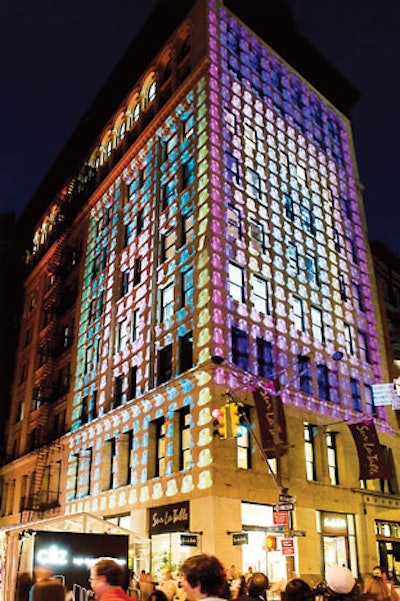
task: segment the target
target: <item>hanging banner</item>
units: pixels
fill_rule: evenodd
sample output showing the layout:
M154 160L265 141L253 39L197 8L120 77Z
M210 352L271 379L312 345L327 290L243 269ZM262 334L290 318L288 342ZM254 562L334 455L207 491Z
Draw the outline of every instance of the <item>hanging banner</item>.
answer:
M261 445L268 459L276 458L287 453L287 438L284 411L281 396L275 390L272 382L270 390L257 387L253 393L260 429Z
M390 465L386 459L384 451L380 444L373 420L372 419L354 424L348 424L356 445L358 453L360 470L360 479L373 479L377 478L388 479L392 478L392 471Z

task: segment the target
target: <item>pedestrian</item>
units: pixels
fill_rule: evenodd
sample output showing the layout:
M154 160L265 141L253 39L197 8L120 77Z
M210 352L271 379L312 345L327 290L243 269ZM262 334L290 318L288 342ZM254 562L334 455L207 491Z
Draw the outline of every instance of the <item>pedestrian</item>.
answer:
M132 598L126 594L122 587L125 580L125 576L124 569L115 560L107 558L101 558L91 567L89 582L90 580L91 587L95 595L95 599L103 601L132 601Z
M176 580L172 577L172 572L168 570L165 573L163 578L160 583L158 588L164 593L167 598L167 601L173 601L176 595L177 591L177 584Z
M288 582L285 589L282 594L282 601L310 601L315 598L315 594L309 585L303 580L299 578L295 578Z
M29 601L29 593L34 581L30 573L26 572L22 572L17 578L17 582L16 587L17 591L17 595L16 597L17 601Z
M381 577L388 589L389 594L389 598L393 601L400 601L400 596L395 587L393 580L389 578L387 568L384 566L378 566L380 565L374 567L372 571L372 575L375 576Z
M65 601L66 590L61 581L54 577L54 573L50 568L43 566L35 566L34 571L35 582L30 591L29 598L32 601Z
M200 554L187 558L180 568L180 573L182 574L181 585L185 592L188 601L198 601L212 598L229 599L230 594L225 569L221 562L215 556L206 554Z
M374 575L368 575L365 581L364 590L367 599L373 601L390 601L390 595L389 590L387 586L382 577Z
M149 601L168 601L168 599L165 593L160 589L157 589L157 588L150 594Z
M326 589L324 592L324 598L329 600L352 599L358 599L362 596L357 582L350 569L344 566L333 565L326 568Z
M267 600L267 591L269 588L269 579L264 573L260 572L254 572L247 584L248 590L248 596L251 599L256 599Z
M139 577L140 593L140 597L141 601L149 601L149 598L155 587L152 577L150 573L142 570Z

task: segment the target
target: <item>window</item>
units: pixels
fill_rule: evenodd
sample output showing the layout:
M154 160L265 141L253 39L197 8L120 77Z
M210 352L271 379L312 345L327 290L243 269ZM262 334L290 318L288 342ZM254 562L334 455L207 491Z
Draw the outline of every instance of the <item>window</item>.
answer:
M302 165L299 164L296 166L297 178L298 181L301 186L307 186L307 175L305 167Z
M127 319L124 319L119 322L118 321L117 330L116 351L119 352L125 349L126 346L128 341Z
M363 297L362 294L361 287L357 282L353 281L352 281L351 285L352 293L353 298L355 302L356 308L357 309L363 312L365 310Z
M253 300L255 309L261 313L270 315L269 296L269 282L266 280L257 276L253 276Z
M130 400L136 398L137 398L137 366L130 366L128 379L129 387L129 398Z
M191 459L191 420L190 411L188 405L179 411L179 431L180 435L179 464L179 470L185 470L190 469L192 464Z
M172 344L168 344L158 352L158 386L165 382L171 379L172 375Z
M231 327L232 347L232 360L235 365L237 365L245 371L249 371L249 345L248 336L246 332L236 327Z
M356 245L353 239L347 236L345 238L345 244L351 261L356 264L358 262L357 249Z
M318 364L316 368L317 375L318 397L326 400L330 400L330 394L329 371L327 366L322 364Z
M298 371L300 382L300 390L307 394L313 394L312 372L311 367L311 362L309 357L300 355L298 358Z
M117 458L117 446L115 437L112 437L105 442L105 452L102 457L102 490L112 489L115 488L115 477L118 471Z
M141 261L139 258L135 258L134 262L134 266L133 285L135 286L139 284L141 280L142 271L141 270Z
M236 133L236 119L235 114L230 111L229 111L227 107L223 107L223 117L226 127L227 130L234 134Z
M156 454L155 473L155 477L164 476L165 472L166 465L165 452L165 422L163 417L162 417L154 422L155 428Z
M193 366L193 337L192 332L189 332L184 335L179 337L179 373L182 373L192 368Z
M177 178L173 177L164 184L162 192L162 196L163 208L165 208L171 204L177 195L176 179Z
M174 309L174 285L175 284L171 283L161 290L161 308L160 321L163 322L173 317Z
M250 424L251 428L250 419L250 409L247 405L240 408L242 413L246 415L247 420L240 424L238 428L238 434L236 438L237 462L237 467L241 469L251 469L251 436L248 424Z
M354 410L357 411L362 411L362 404L360 387L359 382L356 378L351 377L350 380L350 388L352 399L352 405Z
M183 137L186 139L190 137L191 137L194 132L194 123L195 125L194 117L193 113L191 113L182 121L183 125Z
M227 226L227 231L229 235L233 238L238 240L242 238L241 225L241 221L240 210L235 207L231 205L228 205Z
M186 270L181 273L181 307L185 306L192 302L193 298L193 290L194 286L193 281L193 269L191 268Z
M136 220L136 234L138 235L143 231L144 217L144 213L143 208L142 208L138 210Z
M315 339L321 342L325 342L324 328L323 319L323 315L321 310L315 307L311 307L311 316L312 332Z
M344 324L344 332L345 344L346 352L349 356L353 356L354 354L354 340L352 328L349 324Z
M244 290L244 270L239 266L233 263L229 263L229 293L231 297L235 300L239 302L244 302L245 297Z
M358 331L358 343L360 356L362 361L368 363L370 363L370 357L368 341L368 337L366 333L362 331Z
M334 432L327 432L326 435L327 459L329 480L332 485L339 485L339 477L337 461L337 443L336 445L337 438L337 434Z
M240 182L239 171L239 162L237 158L227 152L225 155L225 161L227 172L227 180L234 183L238 186Z
M176 152L178 145L178 141L179 141L177 133L173 133L164 143L163 150L163 160L174 160L176 157Z
M182 247L193 239L194 222L194 218L193 213L181 215L180 226L179 246Z
M287 251L288 269L291 273L296 274L300 273L299 272L299 266L298 253L297 246L293 243L289 242L288 244Z
M77 498L81 498L90 495L91 489L91 479L92 457L92 448L85 449L87 450L82 450L78 458L77 475L76 492Z
M303 300L296 297L292 297L292 304L293 322L296 329L300 331L305 331L305 324L304 311Z
M140 104L138 101L134 107L133 111L132 112L132 120L133 124L137 122L139 120L140 114Z
M305 457L306 477L308 481L316 481L317 479L316 473L315 456L315 438L317 431L317 427L305 421L304 426L304 435L305 453Z
M317 258L313 255L306 253L305 258L305 265L306 275L307 281L311 284L319 285L319 281L318 268Z
M129 275L130 275L128 270L126 270L121 273L121 281L120 294L120 298L121 298L126 295L129 291Z
M195 163L194 159L191 159L182 164L182 189L184 189L195 181Z
M262 338L257 337L256 341L257 345L257 363L258 369L257 374L262 377L266 377L272 380L274 377L274 363L272 349L272 343Z
M292 199L289 195L285 194L284 195L284 199L285 211L286 217L292 221L294 220L294 204Z
M257 133L253 126L252 127L251 121L247 118L244 119L243 127L244 141L245 151L250 151L251 153L255 151L257 147Z
M257 198L261 198L261 179L259 174L254 170L248 167L246 171L246 179L248 186L249 194L253 197Z
M255 244L260 252L264 253L266 249L265 238L265 234L263 225L251 218L250 221L249 233L251 241Z
M176 233L174 228L172 228L162 235L161 240L161 261L163 262L167 260L173 256L175 251Z
M372 386L364 383L364 394L366 410L367 415L376 415L377 411L374 402Z
M114 381L114 399L113 408L117 407L123 404L124 400L124 395L123 391L124 383L124 375L122 374L116 377Z
M341 246L340 235L336 227L333 230L333 234L334 244L336 252L340 253L341 251Z
M135 342L139 337L140 326L139 317L139 309L134 309L136 310L132 310L131 317L131 338L132 342Z
M148 89L147 98L147 103L149 104L154 101L156 97L157 87L157 82L153 80Z
M132 240L134 231L133 224L134 223L130 222L126 224L125 223L124 232L124 247L128 246L129 244Z
M345 275L341 273L340 273L338 277L339 285L339 290L342 301L346 301L347 300L346 283Z
M303 229L312 234L315 234L315 225L313 213L311 209L307 207L303 206L300 207L301 224L303 228Z

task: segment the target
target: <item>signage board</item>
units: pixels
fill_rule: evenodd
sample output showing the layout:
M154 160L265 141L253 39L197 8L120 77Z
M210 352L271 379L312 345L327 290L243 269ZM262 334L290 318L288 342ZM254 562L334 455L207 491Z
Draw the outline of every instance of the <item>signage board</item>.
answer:
M294 539L292 538L288 538L286 539L282 539L281 542L281 547L282 555L289 556L294 556L295 554L294 543Z
M267 534L271 534L282 533L284 530L284 526L282 525L276 525L272 526L269 526L265 528L265 530ZM287 514L282 514L285 515L287 518Z
M233 546L238 546L246 544L248 544L248 533L246 532L240 532L236 533L232 533L232 540Z
M273 514L273 523L276 525L280 525L287 526L288 524L288 512L282 512L274 511Z
M397 394L393 383L383 383L379 384L373 384L372 387L374 406L378 407L379 406L392 405L393 402L396 402L397 398Z
M180 537L180 546L198 547L198 536L195 534L186 533L188 534L181 534Z
M294 509L294 504L292 503L281 503L273 506L273 510L274 512L291 511Z
M297 530L289 530L287 533L288 536L293 537L304 537L306 536L306 532L305 531Z
M294 497L290 495L280 494L279 497L279 502L282 503L295 503L295 497Z
M179 503L160 506L149 509L149 529L151 535L169 532L190 531L189 522L189 501L184 501Z

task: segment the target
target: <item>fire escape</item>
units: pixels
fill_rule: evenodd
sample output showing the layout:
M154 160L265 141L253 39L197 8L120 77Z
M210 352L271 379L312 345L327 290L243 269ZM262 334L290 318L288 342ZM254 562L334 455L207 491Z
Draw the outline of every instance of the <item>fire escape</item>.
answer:
M78 292L78 281L76 270L80 257L80 249L68 246L66 231L56 242L56 247L47 268L48 277L50 284L42 302L43 326L39 338L39 345L37 351L37 377L32 396L32 408L37 414L35 426L31 431L27 452L34 452L36 456L35 466L26 495L21 497L20 512L22 521L29 521L59 507L59 490L50 490L53 482L52 472L57 466L56 456L62 448L58 440L61 434L59 425L55 427L53 405L69 392L69 383L60 378L60 360L71 346L73 340L72 321L65 320L65 316L74 306Z

